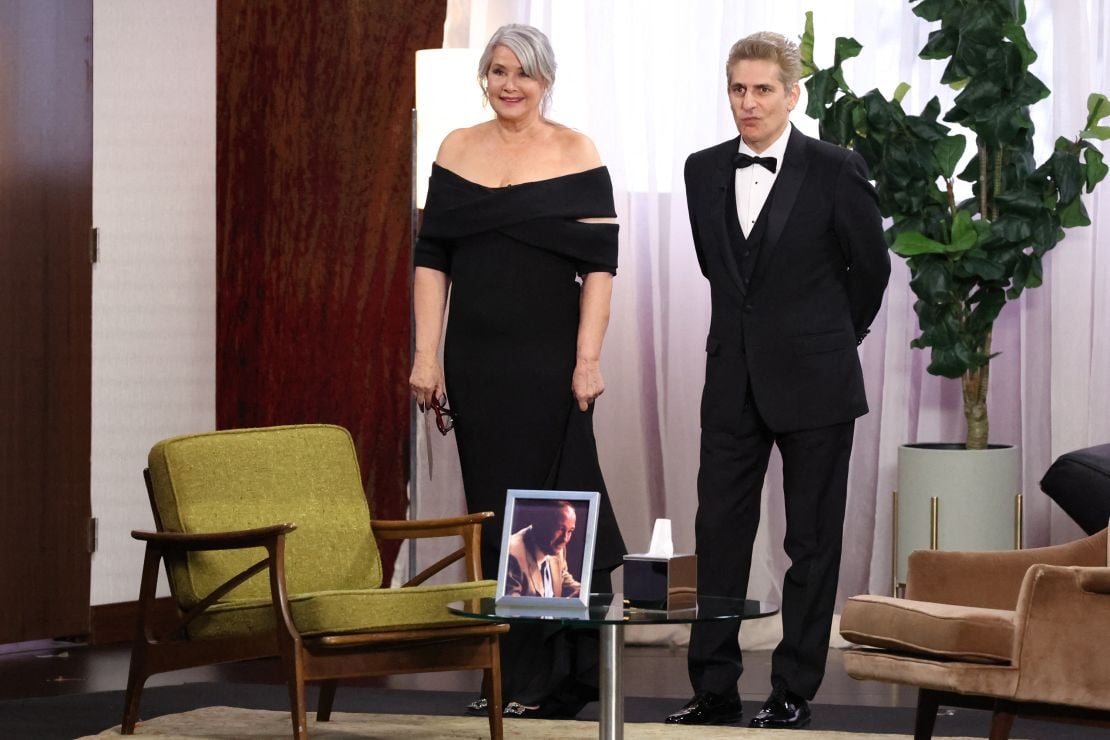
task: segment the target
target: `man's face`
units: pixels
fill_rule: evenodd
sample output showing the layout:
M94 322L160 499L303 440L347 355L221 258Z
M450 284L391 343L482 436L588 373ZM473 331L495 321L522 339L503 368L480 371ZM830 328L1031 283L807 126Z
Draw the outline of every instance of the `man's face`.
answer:
M764 151L786 129L790 111L796 106L800 89L796 83L787 89L780 78L781 70L776 62L765 60L737 60L729 70L728 98L737 128L746 144L757 153Z
M576 514L574 508L567 506L559 509L547 524L547 529L543 531L537 531L537 543L540 549L547 555L554 555L563 550L573 534L576 524Z

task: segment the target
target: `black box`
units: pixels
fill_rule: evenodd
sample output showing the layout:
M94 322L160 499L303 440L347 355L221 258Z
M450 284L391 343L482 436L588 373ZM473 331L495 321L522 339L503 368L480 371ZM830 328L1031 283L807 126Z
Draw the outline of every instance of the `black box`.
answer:
M668 557L636 554L624 556L624 597L630 606L638 608L668 610L695 608L697 591L696 554L676 554Z

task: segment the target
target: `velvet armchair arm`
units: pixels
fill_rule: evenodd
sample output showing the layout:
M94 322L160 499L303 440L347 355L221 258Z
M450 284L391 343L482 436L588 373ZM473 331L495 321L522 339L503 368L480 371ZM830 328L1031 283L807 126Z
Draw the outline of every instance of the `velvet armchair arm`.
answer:
M1069 567L1050 565L1035 565L1030 570L1023 586L1017 608L1014 663L1020 671L1015 700L1061 704L1110 710L1110 642L1104 638L1110 621L1110 567Z

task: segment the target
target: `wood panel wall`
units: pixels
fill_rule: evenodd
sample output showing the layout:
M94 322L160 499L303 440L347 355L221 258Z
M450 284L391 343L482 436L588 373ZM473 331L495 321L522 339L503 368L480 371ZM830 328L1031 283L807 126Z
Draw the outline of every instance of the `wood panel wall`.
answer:
M404 518L408 467L410 307L411 110L414 102L414 51L441 46L446 5L442 0L221 0L218 7L217 194L217 423L220 428L323 422L344 425L354 436L374 517ZM398 549L395 544L382 554L389 574Z
M92 214L92 0L7 0L0 3L0 606L0 643L82 634L89 629L90 554L91 292L92 270L88 249Z

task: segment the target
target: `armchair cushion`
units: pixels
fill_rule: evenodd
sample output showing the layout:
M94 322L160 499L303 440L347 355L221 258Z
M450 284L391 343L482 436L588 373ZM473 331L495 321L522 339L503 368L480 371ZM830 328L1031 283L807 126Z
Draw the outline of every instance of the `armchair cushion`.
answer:
M841 619L840 631L845 638L853 643L899 652L967 662L1006 664L1011 661L1014 644L1015 620L1013 611L962 606L870 595L851 597L845 605Z
M305 425L179 436L157 443L148 456L155 505L164 532L209 533L294 522L298 528L286 539L287 585L290 595L327 591L371 589L381 586L382 570L352 439L344 428L324 425ZM181 608L189 609L222 582L265 556L265 550L259 549L190 553L185 561L172 562L168 569L171 589ZM270 587L264 572L234 590L235 599L269 599Z
M290 596L289 601L293 621L299 633L304 637L350 633L364 633L400 629L426 629L459 624L472 624L473 620L451 615L445 607L449 602L493 596L497 582L487 580L471 582L396 588L306 593ZM212 606L189 626L189 636L196 638L213 638L254 634L275 629L274 609L270 598L220 602Z

